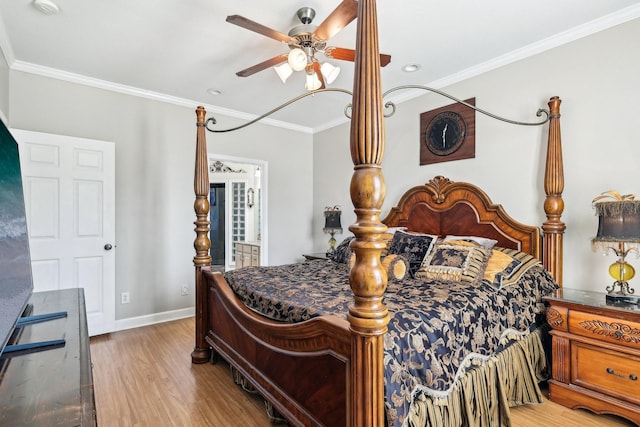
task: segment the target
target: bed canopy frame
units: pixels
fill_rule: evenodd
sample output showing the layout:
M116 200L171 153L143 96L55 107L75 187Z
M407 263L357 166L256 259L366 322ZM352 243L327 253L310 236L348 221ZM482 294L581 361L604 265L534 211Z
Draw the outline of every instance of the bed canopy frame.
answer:
M355 256L355 263L350 271L349 280L353 295L353 302L347 315L350 339L351 356L346 395L347 426L384 426L384 389L383 342L390 316L382 301L387 283L380 257L386 243L381 238L387 227L379 219L385 196L385 182L381 165L385 149L385 107L390 107L390 103L384 104L381 87L376 4L375 0L357 0L358 5L354 83L351 103L350 151L354 167L349 190L357 220L349 228L356 238L350 243ZM196 303L195 348L191 354L193 363L204 363L210 360L211 350L205 339L207 331L207 283L202 270L211 264L208 211L209 180L205 131L223 132L235 130L251 124L289 104L318 91L313 91L292 100L256 119L237 128L222 131L210 129L208 123L215 123L214 119L205 120L206 112L202 106L197 108L197 136L194 186L195 196L194 209L196 214L194 247L196 254L193 260L195 269ZM554 96L548 103L549 109L546 120L536 123L524 123L505 120L513 123L535 125L549 122L549 135L544 180L546 221L542 225L543 265L552 275L558 284L562 286L562 248L565 225L560 218L564 208L562 193L564 186L560 131L560 99ZM457 101L462 101L436 90L415 86L406 86L400 88L421 88L434 91ZM351 93L341 89L324 89L319 91L335 90ZM498 118L473 106L477 111Z

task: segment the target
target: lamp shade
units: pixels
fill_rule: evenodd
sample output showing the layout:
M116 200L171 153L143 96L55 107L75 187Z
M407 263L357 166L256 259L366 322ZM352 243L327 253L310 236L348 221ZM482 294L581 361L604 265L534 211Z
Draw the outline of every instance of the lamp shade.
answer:
M289 52L288 57L288 63L292 69L296 71L300 71L304 69L307 65L307 55L302 49L298 48L294 48Z
M339 74L340 72L340 68L332 65L332 64L326 62L321 65L321 71L324 77L325 81L329 84L333 83Z
M324 212L325 220L325 224L323 230L325 232L332 232L330 231L338 232L342 233L341 218L341 209L337 206L332 208L330 207L326 208Z
M593 239L594 243L601 242L619 242L640 243L640 200L625 200L621 201L612 201L597 203L595 205L596 214L599 218L598 228L596 237Z
M289 62L285 62L281 64L273 67L275 71L284 84L286 81L292 74L293 70L291 67L288 63Z
M319 89L322 85L322 84L316 74L317 73L311 73L306 75L305 89L308 90L314 90Z

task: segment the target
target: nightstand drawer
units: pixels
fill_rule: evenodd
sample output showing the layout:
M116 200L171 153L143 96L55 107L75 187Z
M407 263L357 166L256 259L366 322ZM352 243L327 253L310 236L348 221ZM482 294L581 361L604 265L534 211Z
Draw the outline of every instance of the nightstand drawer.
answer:
M626 320L579 311L571 310L569 316L569 332L574 334L633 348L640 349L640 323Z
M640 404L640 357L601 348L579 342L573 342L571 349L572 356L571 383L603 393L636 404Z

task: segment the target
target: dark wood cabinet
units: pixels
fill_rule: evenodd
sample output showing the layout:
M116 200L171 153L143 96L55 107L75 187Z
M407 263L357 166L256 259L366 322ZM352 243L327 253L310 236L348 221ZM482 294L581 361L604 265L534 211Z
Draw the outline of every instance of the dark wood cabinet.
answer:
M28 343L64 339L64 345L25 354L17 354L10 358L0 360L0 426L81 426L85 427L97 425L84 297L83 289L64 290L34 293L30 299L33 315L66 311L68 316L20 328L14 336L14 344Z
M543 298L549 305L547 312L547 320L552 328L552 378L549 382L550 400L570 408L585 408L599 414L606 413L622 416L640 425L640 309L634 305L616 305L607 303L606 294L565 288L557 290L552 296Z

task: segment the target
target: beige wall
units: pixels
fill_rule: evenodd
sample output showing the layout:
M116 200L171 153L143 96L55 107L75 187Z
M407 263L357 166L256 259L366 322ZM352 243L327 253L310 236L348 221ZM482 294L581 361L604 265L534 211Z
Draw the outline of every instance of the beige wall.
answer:
M566 287L601 290L611 282L606 269L616 258L591 252L590 243L598 225L590 202L594 196L611 189L626 193L640 194L640 138L637 125L640 114L640 57L637 53L636 40L640 40L640 18L443 89L461 99L475 97L479 107L516 120L536 120L535 113L551 96L559 95L564 101L561 107L565 171L565 213L563 218L566 223L564 283ZM544 221L542 178L547 127L543 129L513 126L476 114L476 158L419 167L419 113L451 103L447 99L431 93L398 105L396 114L386 120L386 154L382 165L388 189L382 218L408 188L424 183L436 175L443 175L453 180L477 183L497 202L502 203L515 218L525 223L540 224ZM321 210L328 204L341 204L343 208L343 226L351 225L355 219L348 191L352 165L348 149L349 127L345 125L315 135L314 140L315 248L326 246L326 238L321 231ZM629 260L640 269L640 263L633 255ZM639 288L639 277L630 282ZM333 165L329 174L327 164Z
M177 297L180 283L193 284L193 155L195 132L193 109L11 70L0 59L0 111L10 118L10 127L112 141L116 144L116 295L125 290L131 292L131 305L116 304L116 320L192 307L193 299ZM635 20L449 87L445 89L459 98L476 97L478 106L517 120L535 120L535 111L554 95L561 96L566 185L565 286L601 290L610 280L605 269L615 259L590 252L590 242L597 226L590 200L599 193L613 188L625 193L640 193L639 175L640 149L635 123L640 116L639 95L640 56L636 55L635 40L640 40L640 20ZM259 124L228 134L207 134L210 154L266 160L269 172L268 263L274 265L298 260L303 252L326 250L328 236L322 233L322 212L325 206L342 205L344 236L355 218L348 192L353 168L349 154L349 127L345 124L314 135ZM515 127L477 114L476 158L422 167L418 165L419 113L450 103L447 99L429 94L398 105L396 115L386 120L387 144L383 168L387 184L387 196L382 217L408 187L420 184L441 173L454 180L478 183L521 222L540 223L545 219L542 207L542 170L547 129ZM240 124L241 120L217 115L220 129Z
M116 297L116 320L180 309L193 306L193 276L192 259L194 255L193 171L195 147L195 106L187 108L12 70L11 127L35 131L110 141L115 143L116 165L116 296L125 290L130 292L131 304L121 305ZM269 207L268 214L269 264L295 262L310 247L312 206L312 135L259 124L244 130L227 134L207 134L209 153L268 161ZM221 128L238 124L239 120L217 116ZM180 297L180 286L183 282L191 285L190 297ZM291 215L293 205L297 212Z

